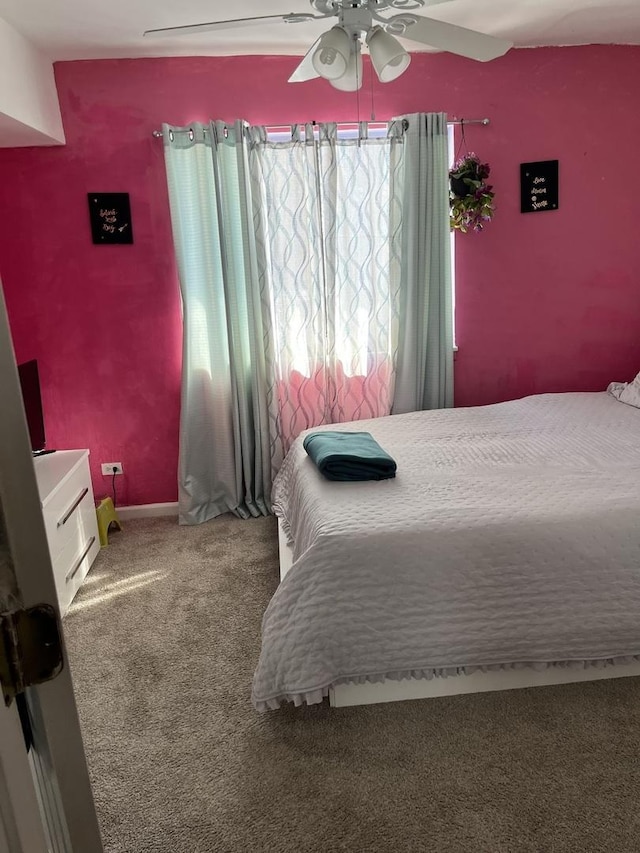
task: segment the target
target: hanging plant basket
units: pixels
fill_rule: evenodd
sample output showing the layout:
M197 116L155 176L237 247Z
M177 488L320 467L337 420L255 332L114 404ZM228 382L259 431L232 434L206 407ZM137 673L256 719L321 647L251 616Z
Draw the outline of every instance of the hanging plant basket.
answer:
M469 153L455 163L454 167L449 171L450 193L450 218L451 228L465 233L469 230L482 231L486 223L492 220L494 212L493 200L495 195L491 186L487 182L490 172L489 164L482 163L477 155Z

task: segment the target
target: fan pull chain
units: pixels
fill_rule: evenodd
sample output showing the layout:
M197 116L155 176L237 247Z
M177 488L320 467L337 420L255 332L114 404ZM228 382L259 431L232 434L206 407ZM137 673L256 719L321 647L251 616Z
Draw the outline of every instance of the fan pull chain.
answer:
M371 102L370 119L373 123L375 120L374 92L374 71L373 66L370 62L370 92Z
M360 38L356 36L354 48L356 52L356 94L357 116L358 126L360 123L360 97L359 95L362 82L359 77L359 73L360 67L358 61L358 54L360 50ZM358 146L360 146L360 136L358 133Z

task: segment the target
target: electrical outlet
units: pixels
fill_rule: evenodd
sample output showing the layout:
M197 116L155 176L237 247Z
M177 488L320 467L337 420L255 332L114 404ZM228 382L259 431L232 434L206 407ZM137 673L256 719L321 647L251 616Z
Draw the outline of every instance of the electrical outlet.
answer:
M119 475L123 474L123 465L119 462L111 462L109 463L102 463L101 466L102 475L106 476L110 476L114 474Z

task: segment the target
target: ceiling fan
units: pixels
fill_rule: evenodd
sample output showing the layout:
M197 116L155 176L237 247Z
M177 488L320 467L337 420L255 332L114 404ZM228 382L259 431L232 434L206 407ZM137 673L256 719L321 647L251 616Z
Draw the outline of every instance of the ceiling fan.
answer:
M414 10L444 1L430 0L308 0L316 13L288 13L147 30L143 36L185 35L259 24L281 23L294 24L337 17L337 23L315 41L289 79L292 84L320 77L327 79L334 88L344 91L355 91L362 86L362 62L361 39L366 43L373 67L380 81L386 83L396 79L408 68L411 58L396 36L479 61L489 61L506 53L512 46L511 42L459 26L415 14ZM401 11L387 18L380 13L396 9Z

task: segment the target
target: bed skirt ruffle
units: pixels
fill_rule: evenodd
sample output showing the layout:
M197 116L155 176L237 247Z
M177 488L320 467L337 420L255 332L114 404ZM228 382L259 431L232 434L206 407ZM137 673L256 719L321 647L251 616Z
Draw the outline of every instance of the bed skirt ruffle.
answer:
M284 692L276 696L262 700L253 696L253 703L257 711L262 713L271 710L276 710L285 702L293 703L296 707L305 704L310 705L319 704L328 696L330 688L340 685L348 684L381 683L387 681L400 681L412 679L431 680L435 678L444 678L471 675L477 672L489 672L531 669L537 671L544 671L551 668L576 670L603 669L609 667L640 662L640 654L590 660L572 660L545 662L521 662L498 664L432 668L402 670L388 673L341 677L322 687L309 691L288 693Z

